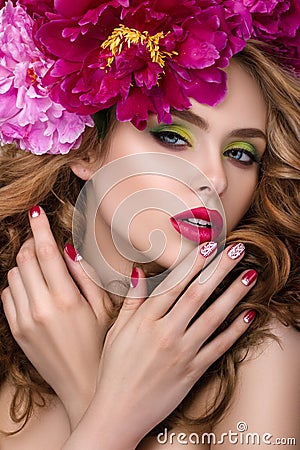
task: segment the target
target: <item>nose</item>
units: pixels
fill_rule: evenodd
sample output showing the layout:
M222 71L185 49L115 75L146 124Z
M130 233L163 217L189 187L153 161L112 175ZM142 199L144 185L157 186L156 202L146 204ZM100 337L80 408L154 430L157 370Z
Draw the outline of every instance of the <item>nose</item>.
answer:
M228 185L228 181L226 172L224 167L222 155L218 154L219 155L207 155L199 164L199 160L197 165L200 171L199 176L193 178L192 187L202 195L209 196L216 192L220 197L226 190Z

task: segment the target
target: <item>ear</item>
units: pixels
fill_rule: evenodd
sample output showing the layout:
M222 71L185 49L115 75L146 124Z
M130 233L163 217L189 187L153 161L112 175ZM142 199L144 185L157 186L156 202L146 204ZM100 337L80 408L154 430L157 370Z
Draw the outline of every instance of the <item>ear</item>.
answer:
M98 164L93 158L88 157L80 159L70 162L69 166L75 175L85 181L89 180L100 166L100 162L98 160Z

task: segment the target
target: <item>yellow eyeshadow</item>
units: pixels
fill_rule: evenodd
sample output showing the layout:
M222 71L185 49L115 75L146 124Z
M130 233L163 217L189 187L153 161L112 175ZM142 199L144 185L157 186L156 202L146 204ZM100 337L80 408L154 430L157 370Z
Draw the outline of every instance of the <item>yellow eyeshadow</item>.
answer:
M191 134L184 128L178 125L174 124L166 125L168 124L160 124L150 131L154 133L165 132L175 133L177 134L191 146L193 145L193 139Z
M255 147L253 145L246 142L241 141L237 141L229 144L224 148L224 151L230 150L231 149L244 150L249 152L254 155L257 155L257 151Z

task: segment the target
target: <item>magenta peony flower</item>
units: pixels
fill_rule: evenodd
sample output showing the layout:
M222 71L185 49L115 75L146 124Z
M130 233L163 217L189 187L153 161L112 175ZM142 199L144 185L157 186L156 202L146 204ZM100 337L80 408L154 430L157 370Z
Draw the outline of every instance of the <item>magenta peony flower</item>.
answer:
M249 9L252 14L253 24L253 38L260 40L271 45L268 51L272 52L280 62L285 65L300 71L300 4L299 0L243 0L245 6Z
M20 5L15 6L9 0L0 13L0 131L0 139L2 143L9 143L16 142L21 149L28 150L36 154L51 153L67 153L70 149L79 145L81 136L86 125L92 126L93 122L90 117L78 116L67 111L64 107L50 99L48 90L41 83L41 79L52 66L53 61L47 58L35 45L33 40L32 31L35 26L34 21Z
M149 113L156 113L159 121L171 122L170 107L180 110L190 107L190 97L208 105L215 105L224 98L226 91L226 75L223 69L228 65L230 58L244 47L252 29L251 15L241 0L182 0L179 9L177 0L161 1L157 0L105 1L84 0L80 2L55 0L53 11L47 15L48 20L41 27L36 36L42 48L46 48L56 62L42 82L51 87L51 97L54 101L62 104L68 111L80 114L91 114L116 104L117 119L121 121L130 120L141 130L145 127Z
M79 145L81 135L87 125L92 126L91 114L115 106L117 120L130 121L140 129L145 128L150 113L157 115L159 121L171 122L171 109L184 110L191 106L190 98L212 106L221 102L226 93L226 74L223 69L227 67L232 56L242 50L251 37L269 44L269 48L284 64L300 72L300 0L182 0L179 9L177 0L82 0L78 2L67 0L9 0L5 2L0 0L0 129L0 140L5 143L17 142L20 147L37 154L48 153L65 153Z

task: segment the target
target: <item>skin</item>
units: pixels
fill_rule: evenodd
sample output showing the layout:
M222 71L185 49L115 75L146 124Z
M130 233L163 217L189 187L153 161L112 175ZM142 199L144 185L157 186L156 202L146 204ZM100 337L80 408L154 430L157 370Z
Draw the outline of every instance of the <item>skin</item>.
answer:
M187 327L191 319L220 282L241 259L243 255L235 260L228 258L227 249L223 252L218 268L205 284L200 285L197 279L189 285L190 281L204 266L205 260L199 252L199 248L187 241L182 255L177 247L178 236L164 216L159 224L168 238L167 249L159 263L167 268L179 259L176 266L162 283L166 289L163 294L146 296L145 279L140 269L138 286L129 290L118 319L102 343L109 323L103 305L108 300L105 292L84 275L81 265L65 256L65 263L56 246L45 214L42 210L40 216L29 220L34 237L23 245L17 259L17 266L9 273L9 286L2 295L3 305L14 337L44 377L59 394L60 400L56 400L51 408L44 408L19 435L1 441L3 450L26 448L33 450L42 448L71 450L103 448L117 450L131 450L137 446L143 450L161 448L154 438L142 439L156 424L172 411L210 364L229 347L248 327L241 316L223 333L205 346L206 339L254 284L248 287L241 283L242 273L228 289L191 327ZM205 159L199 158L202 147L196 143L194 151L183 150L185 158L199 165L221 198L230 230L237 224L248 208L257 182L258 164L241 167L239 163L223 156L226 146L237 139L229 137L232 130L253 127L265 131L265 109L255 83L238 67L229 72L229 93L224 103L214 109L196 104L192 106L210 123L210 133L191 126L194 134L204 141L209 154ZM251 383L256 389L255 367L260 367L262 375L258 395L253 392L252 398L235 399L224 419L214 431L236 429L236 419L245 418L254 430L264 428L265 416L281 436L295 429L295 417L282 402L282 397L295 391L295 364L286 348L296 348L295 333L289 329L283 337L283 350L274 344L267 343L270 352L254 353L246 360L247 370L241 372L238 389ZM170 151L153 142L153 137L136 131L128 124L119 124L106 163L122 156L122 151L154 151ZM122 193L117 191L101 209L103 227L100 231L103 241L111 243L106 237L112 215ZM139 216L133 226L132 237L137 236L135 246L143 252L151 228L159 217L155 215L153 224L144 230L145 218ZM99 167L99 163L83 161L71 167L78 176L89 179ZM199 414L209 400L209 392L201 392L190 409L193 414ZM125 274L131 274L131 263L113 254L112 263ZM94 361L99 361L99 349L89 345L91 330L98 322L94 336L103 347L99 368L95 369ZM66 327L70 330L76 330L70 343L58 333ZM265 142L260 138L251 138L250 142L263 154ZM72 358L72 351L78 347L86 362L83 376L81 358ZM286 369L282 380L275 368L283 357ZM8 385L1 394L0 402L9 404L10 392ZM282 390L270 390L269 370ZM187 190L185 200L190 207L199 205ZM9 424L7 409L0 418L1 428ZM249 86L232 83L237 72ZM211 188L201 185L196 188L202 190L210 202ZM219 126L215 129L211 115L215 112L219 118ZM252 92L248 99L234 94L235 90L245 93ZM149 147L137 146L137 141L143 136L142 142L149 142ZM186 266L192 268L183 280L181 273ZM274 417L274 411L280 411L289 419L283 422L281 414ZM125 136L132 142L132 146L122 146ZM167 444L164 448L179 449L181 445ZM164 187L175 193L176 188L172 183ZM275 320L274 329L278 335L281 329ZM291 373L292 382L287 383L284 376ZM230 119L228 110L223 110L229 103L232 107ZM129 185L128 190L137 189L137 185ZM240 111L234 115L238 100ZM252 111L251 121L248 115L249 107ZM68 275L65 264L73 278ZM149 186L158 180L154 178ZM270 405L268 410L262 405Z
M85 448L94 450L101 441L105 449L126 450L135 448L145 435L161 420L172 411L210 364L224 352L250 325L243 320L244 313L238 317L230 327L207 345L202 345L224 319L229 312L251 287L241 283L242 273L228 289L191 327L186 328L193 316L228 272L242 259L243 255L234 260L228 257L228 248L223 252L219 268L205 285L199 285L197 278L181 296L183 290L204 266L205 259L197 249L177 266L162 283L165 289L163 295L153 295L145 300L146 286L141 270L137 287L130 289L117 320L106 336L100 362L99 371L95 370L95 361L99 361L99 348L90 345L90 338L95 322L99 323L99 329L94 331L101 348L103 341L103 329L107 332L107 318L103 304L106 293L86 277L80 263L71 261L65 254L68 269L84 294L88 304L83 299L72 278L66 275L62 258L55 244L45 213L41 210L40 217L29 219L34 237L22 246L17 258L18 266L9 272L9 286L2 294L4 309L14 336L28 357L58 394L62 402L53 400L51 407L39 410L26 428L15 436L2 440L1 447L6 450L17 450L22 442L23 448L38 449L45 444L45 434L41 430L55 428L56 434L48 436L47 444L51 450L63 446L64 450ZM12 428L8 415L8 410L1 409L0 426ZM196 261L187 277L180 279L182 270L191 259ZM8 384L2 393L2 403L9 403L10 391ZM120 372L120 359L126 353L126 361ZM74 358L74 348L81 355ZM72 433L68 440L69 431L68 418ZM153 381L149 390L148 378ZM67 414L63 420L63 408ZM78 326L84 314L84 321ZM170 384L176 390L169 390ZM119 440L120 433L125 437Z
M77 163L71 166L76 174L86 179L92 179L90 197L95 199L92 205L88 206L85 215L88 219L87 237L83 245L83 255L96 263L95 245L88 242L95 226L97 242L106 261L119 273L130 276L132 263L130 257L119 252L112 239L111 225L115 215L122 209L122 213L118 215L115 224L121 243L129 240L137 251L164 268L172 268L194 248L196 244L180 236L170 223L170 217L182 211L201 206L219 211L227 228L227 233L234 229L248 209L257 185L259 168L259 164L266 147L265 129L266 125L266 107L256 82L235 62L228 70L228 94L225 101L215 107L200 104L194 101L191 110L174 114L172 125L157 124L156 118L152 117L145 131L139 131L131 123L117 123L111 141L110 149L104 160L94 164ZM122 172L121 180L103 196L94 224L90 210L95 209L95 202L102 197L103 171L97 172L99 168L117 161L121 158L144 154L144 165L132 158L130 167L137 175L126 178L126 169ZM160 155L166 155L176 157L173 163L179 171L182 160L182 173L186 168L186 164L191 164L198 170L198 176L184 176L173 179L161 164ZM157 175L143 173L149 166L148 157L155 168L155 158L157 158ZM164 249L160 239L151 238L154 230L159 230L164 237ZM150 207L147 190L151 189L151 202L155 198L155 207ZM127 212L134 205L134 214ZM108 276L106 280L106 285L111 281ZM166 193L166 199L161 195ZM114 279L115 273L110 278Z

